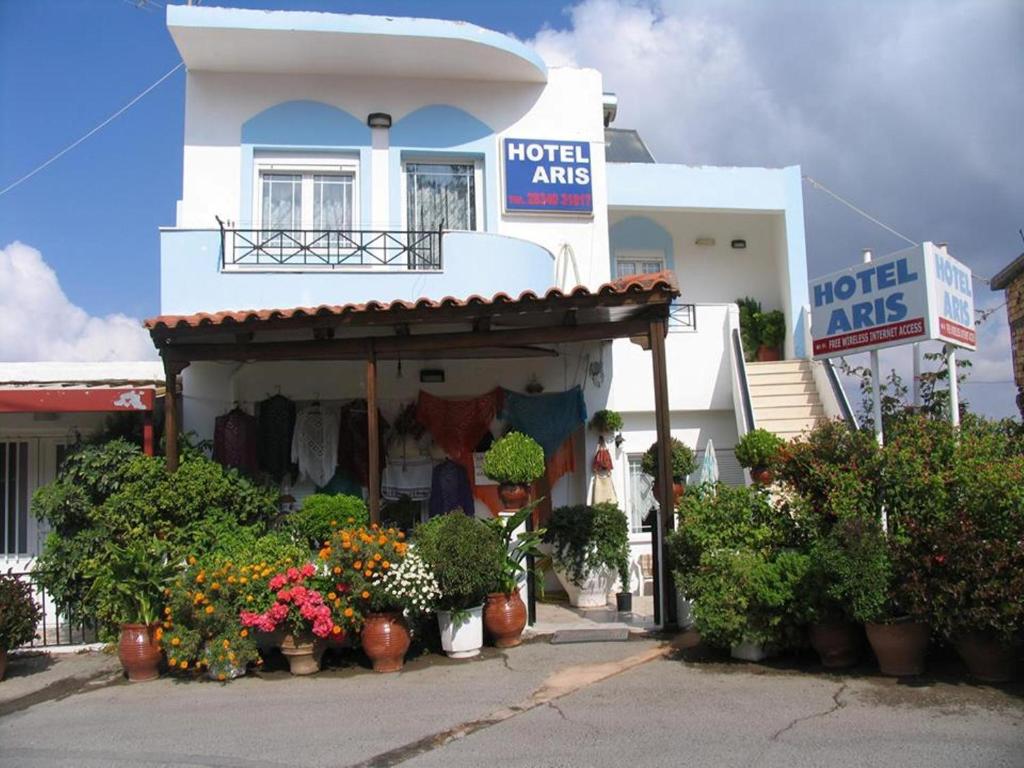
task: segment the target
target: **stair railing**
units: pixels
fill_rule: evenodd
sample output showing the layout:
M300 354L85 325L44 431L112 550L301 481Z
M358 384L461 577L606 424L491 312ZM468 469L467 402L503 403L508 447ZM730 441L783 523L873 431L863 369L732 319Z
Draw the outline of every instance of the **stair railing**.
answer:
M744 352L739 329L732 328L732 348L733 364L737 374L737 379L740 390L743 417L747 432L752 431L756 428L756 421L752 405L747 374Z

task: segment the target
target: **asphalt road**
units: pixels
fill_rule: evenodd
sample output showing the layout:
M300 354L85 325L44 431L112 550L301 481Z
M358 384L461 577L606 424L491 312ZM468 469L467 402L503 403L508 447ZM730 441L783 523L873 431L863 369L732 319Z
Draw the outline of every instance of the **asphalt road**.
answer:
M867 666L850 675L732 663L693 663L665 656L655 641L553 646L539 641L503 654L491 649L483 659L455 663L435 656L413 662L399 675L375 675L361 669L335 669L311 678L292 678L282 671L225 684L167 679L133 686L119 680L91 681L84 690L49 700L37 696L21 708L11 704L0 718L0 766L229 766L234 767L359 766L666 766L886 766L1024 766L1024 686L1001 689L966 684L957 674L911 684L879 677Z

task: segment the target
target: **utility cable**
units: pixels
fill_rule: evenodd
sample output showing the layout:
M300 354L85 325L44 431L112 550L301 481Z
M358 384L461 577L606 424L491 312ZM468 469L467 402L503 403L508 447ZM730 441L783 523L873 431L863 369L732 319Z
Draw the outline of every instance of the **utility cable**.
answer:
M179 62L178 64L116 111L85 134L52 156L44 162L23 176L4 187L0 192L0 197L12 190L38 173L105 127L130 108L184 66L184 62Z

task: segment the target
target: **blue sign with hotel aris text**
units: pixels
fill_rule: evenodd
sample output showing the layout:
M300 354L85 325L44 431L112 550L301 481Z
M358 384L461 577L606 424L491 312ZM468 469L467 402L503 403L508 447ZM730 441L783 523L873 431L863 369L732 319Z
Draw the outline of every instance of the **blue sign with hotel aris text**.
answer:
M593 212L591 155L589 142L506 138L503 145L504 179L504 210L510 213L520 212L589 215Z

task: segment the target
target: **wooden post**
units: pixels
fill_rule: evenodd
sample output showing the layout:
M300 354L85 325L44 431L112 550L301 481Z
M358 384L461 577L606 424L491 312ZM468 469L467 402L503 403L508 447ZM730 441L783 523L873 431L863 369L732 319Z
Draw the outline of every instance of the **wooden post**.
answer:
M154 436L153 413L147 410L143 414L143 450L145 455L150 457L154 456Z
M657 560L657 570L655 576L660 585L659 596L661 603L660 617L664 628L675 627L677 619L674 592L666 558L666 534L673 529L674 500L671 456L670 410L668 392L665 336L667 328L665 320L651 320L649 330L654 384L655 414L657 438L659 507L657 544L659 548Z
M366 363L366 396L367 402L368 444L369 454L368 459L369 509L371 523L380 523L380 464L379 459L380 453L377 396L376 355L372 341Z
M177 376L188 364L187 362L171 361L164 359L165 379L165 401L164 405L165 425L164 432L166 465L167 471L174 472L179 468L179 454L178 437L181 425L177 396Z

